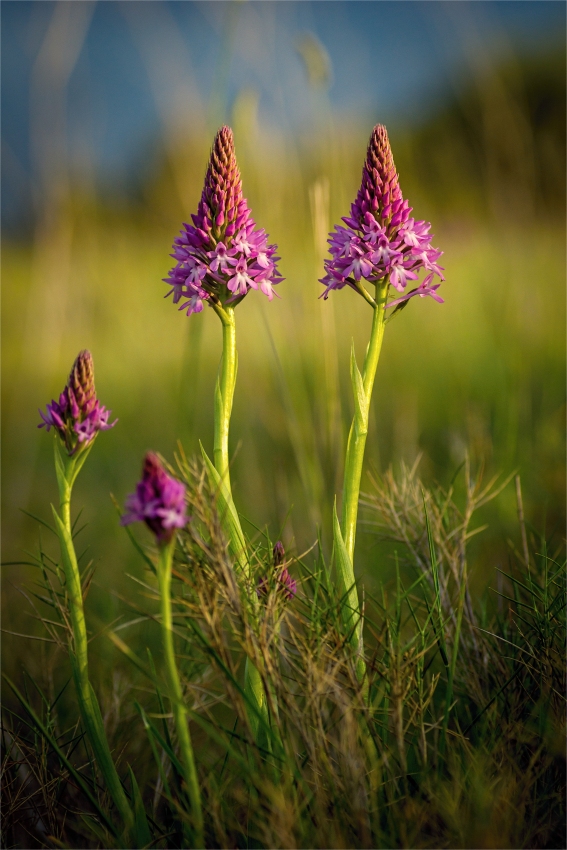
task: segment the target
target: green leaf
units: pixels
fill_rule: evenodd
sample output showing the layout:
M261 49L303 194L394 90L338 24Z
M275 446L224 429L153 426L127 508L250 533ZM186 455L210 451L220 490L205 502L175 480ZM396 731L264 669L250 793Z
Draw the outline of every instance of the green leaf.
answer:
M62 458L60 446L58 437L54 442L54 448L55 470L60 494L63 493L67 485L66 473L64 460Z
M109 754L110 752L106 739L106 734L104 728L104 724L98 701L92 685L89 680L88 685L92 708L92 714L93 720L96 726L97 732L101 739L105 744Z
M78 450L78 454L72 459L74 461L69 484L72 487L78 475L86 461L94 445L94 438L86 448L82 448Z
M182 777L184 772L181 763L168 743L156 728L148 717L142 706L135 700L135 706L140 714L148 736L153 736L165 752L180 777ZM154 752L160 771L162 771L161 762ZM164 781L164 787L168 787Z
M354 344L354 340L352 340L351 348L350 367L350 371L353 395L355 404L355 418L359 433L366 433L368 425L368 400L364 388L362 377L357 365Z
M259 740L260 723L258 718L262 717L265 723L269 722L267 707L266 697L260 673L247 656L245 666L245 686L244 690L246 697L250 704L254 706L254 712L250 713L250 721L255 739Z
M219 364L219 369L217 375L215 383L214 395L215 413L223 410L223 400L222 393L220 385L220 370L221 368Z
M242 530L238 514L231 495L215 467L207 455L201 444L201 450L210 478L216 489L222 527L228 537L230 550L241 568L248 574L249 570L245 539Z
M77 560L72 539L68 532L55 507L51 505L57 531L60 541L62 557L64 564L67 581L70 586L72 575L79 575ZM67 591L71 592L71 587L69 586Z
M361 650L362 635L362 624L353 567L343 539L337 514L335 497L333 512L333 531L335 562L339 587L339 594L342 599L342 618L345 626L351 637L351 642L357 651Z
M162 761L158 753L154 738L153 728L142 706L137 701L133 701L135 706L141 715L143 724L147 734L155 761L164 787L165 794L170 798L172 797L166 773L163 767Z
M45 521L39 517L32 513L24 509L20 508L20 511L44 526L54 534L56 534L55 529ZM8 565L9 562L3 562L4 565Z
M134 808L134 825L133 829L135 844L136 847L146 847L151 844L152 838L147 820L143 802L135 776L129 764L128 769L130 778Z

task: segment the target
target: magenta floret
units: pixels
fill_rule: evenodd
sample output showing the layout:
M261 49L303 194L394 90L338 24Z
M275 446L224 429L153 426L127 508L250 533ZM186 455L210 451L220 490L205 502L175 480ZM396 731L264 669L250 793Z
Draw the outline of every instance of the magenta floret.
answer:
M342 219L346 226L337 225L329 238L331 258L325 261L326 275L320 280L326 288L323 297L327 298L330 291L348 286L359 292L361 278L375 284L386 279L402 296L385 306L396 306L416 295L432 297L442 304L443 300L436 292L440 284L431 285L434 274L443 280L442 268L437 263L443 253L431 246L430 224L424 221L417 221L410 217L412 209L402 196L386 129L383 125L376 125L371 136L363 169L361 185L348 217ZM406 292L409 281L416 281L422 269L428 273L418 288Z
M241 178L235 156L232 130L224 125L216 135L197 212L192 218L192 224L184 223L180 235L174 242L172 256L177 261L165 280L171 287L166 297L172 294L174 303L189 315L202 311L204 300L219 303L237 303L252 289L261 290L271 301L275 293L273 287L283 280L277 269L276 245L268 244L266 231L257 228L242 192Z
M141 480L137 485L135 493L128 496L125 503L126 512L121 519L121 524L125 525L137 522L145 522L161 543L167 543L173 537L176 528L183 528L187 522L185 494L185 485L166 473L158 456L149 451L145 457Z

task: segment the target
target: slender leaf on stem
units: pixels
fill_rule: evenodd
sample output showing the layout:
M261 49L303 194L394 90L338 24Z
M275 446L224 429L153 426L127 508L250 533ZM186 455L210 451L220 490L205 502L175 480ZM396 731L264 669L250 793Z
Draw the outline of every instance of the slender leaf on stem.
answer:
M245 540L236 508L232 496L215 467L207 455L201 444L201 451L210 477L216 491L221 521L224 530L227 535L230 549L241 569L248 575L249 569Z
M357 365L354 344L352 339L350 361L350 371L352 388L355 407L355 419L360 433L367 431L368 419L369 398L366 395L362 376Z
M335 562L339 587L339 595L343 601L341 608L342 617L347 633L350 637L350 641L356 654L356 667L359 680L364 678L366 671L366 667L363 655L363 647L362 636L363 628L362 619L360 615L357 589L354 580L354 572L349 555L343 540L337 513L335 500L333 511L333 531Z

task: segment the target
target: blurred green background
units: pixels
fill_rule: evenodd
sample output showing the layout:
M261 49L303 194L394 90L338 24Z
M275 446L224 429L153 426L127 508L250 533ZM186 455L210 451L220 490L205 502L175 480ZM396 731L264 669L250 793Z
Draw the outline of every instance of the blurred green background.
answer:
M319 301L327 232L349 209L358 187L368 137L374 123L386 121L403 190L418 218L430 219L446 270L445 305L415 299L387 328L375 389L366 469L381 470L417 459L423 480L447 484L469 450L475 469L484 464L487 475L520 471L527 516L537 529L564 526L565 496L565 58L562 40L566 7L558 3L18 3L2 4L3 70L2 439L2 560L28 560L22 553L37 546L38 525L24 510L48 520L56 497L51 436L37 430L38 410L60 392L76 354L84 347L93 352L99 398L120 420L113 430L100 436L75 489L74 506L89 524L80 537L99 566L89 603L93 614L108 620L121 609L114 592L128 595L133 587L125 574L142 571L112 507L110 492L122 503L139 476L143 453L150 447L172 460L179 439L189 455L212 447L213 388L221 346L220 323L211 310L188 319L163 298L172 240L198 203L212 137L221 122L232 124L244 188L256 220L278 244L284 280L273 303L253 292L237 310L239 370L231 432L235 500L244 516L299 552L310 546L320 526L327 545L333 497L340 492L345 443L352 412L348 366L351 337L361 362L370 328L370 309L353 291L343 291ZM486 512L489 528L473 550L478 586L488 583L507 557L507 538L517 539L515 496L510 486ZM33 629L16 586L30 584L32 571L25 566L4 567L4 628L20 632ZM390 570L362 522L356 570L376 579Z

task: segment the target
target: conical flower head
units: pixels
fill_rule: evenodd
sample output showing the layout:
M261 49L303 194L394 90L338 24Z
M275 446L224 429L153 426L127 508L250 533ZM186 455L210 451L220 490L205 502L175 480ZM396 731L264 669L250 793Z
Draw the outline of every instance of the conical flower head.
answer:
M236 159L232 130L225 125L218 132L215 138L205 178L205 182L197 212L192 218L193 224L184 224L180 236L175 239L172 256L177 262L165 280L171 287L168 295L173 294L173 302L189 314L202 311L204 300L214 304L237 303L252 289L261 290L271 301L275 293L272 287L283 280L277 270L277 246L268 244L265 231L257 228L242 192L242 183Z
M42 421L37 427L46 427L47 432L53 426L64 444L68 454L72 456L91 444L99 431L112 428L117 420L112 423L108 422L110 412L97 400L94 379L94 366L92 356L89 351L85 350L79 353L73 365L66 385L57 402L53 400L46 408L46 412L39 411Z
M154 452L148 452L145 457L142 472L142 477L136 488L136 492L127 497L125 505L126 513L121 519L121 524L125 525L139 521L145 522L155 535L159 543L168 543L175 533L175 529L184 527L187 522L185 496L186 490L184 485L166 472L159 457Z
M242 195L242 184L234 148L233 132L229 126L223 126L218 132L215 138L205 178L205 183L195 223L209 233L215 244L233 235L238 227L242 227L248 221L250 214L246 200Z
M366 160L363 169L361 185L356 199L352 206L351 212L353 218L362 224L366 213L371 213L378 222L383 226L387 227L391 220L394 212L398 213L403 208L403 199L386 128L382 125L376 125L369 141Z
M94 365L92 355L87 349L79 353L71 370L69 377L67 386L71 390L78 405L82 413L86 415L96 402L96 393L94 379Z
M371 135L363 168L361 185L348 217L342 218L345 226L337 225L329 238L331 259L325 261L326 276L320 280L326 287L323 297L327 298L330 291L348 286L365 296L362 279L374 284L390 284L403 296L385 306L397 306L415 295L430 296L442 304L443 300L436 292L440 284L431 284L435 274L443 281L442 269L437 262L443 253L431 246L430 224L424 221L415 221L410 215L412 209L403 198L386 128L382 125L376 125ZM418 280L420 270L426 271L425 277L415 289L405 292L408 281Z

